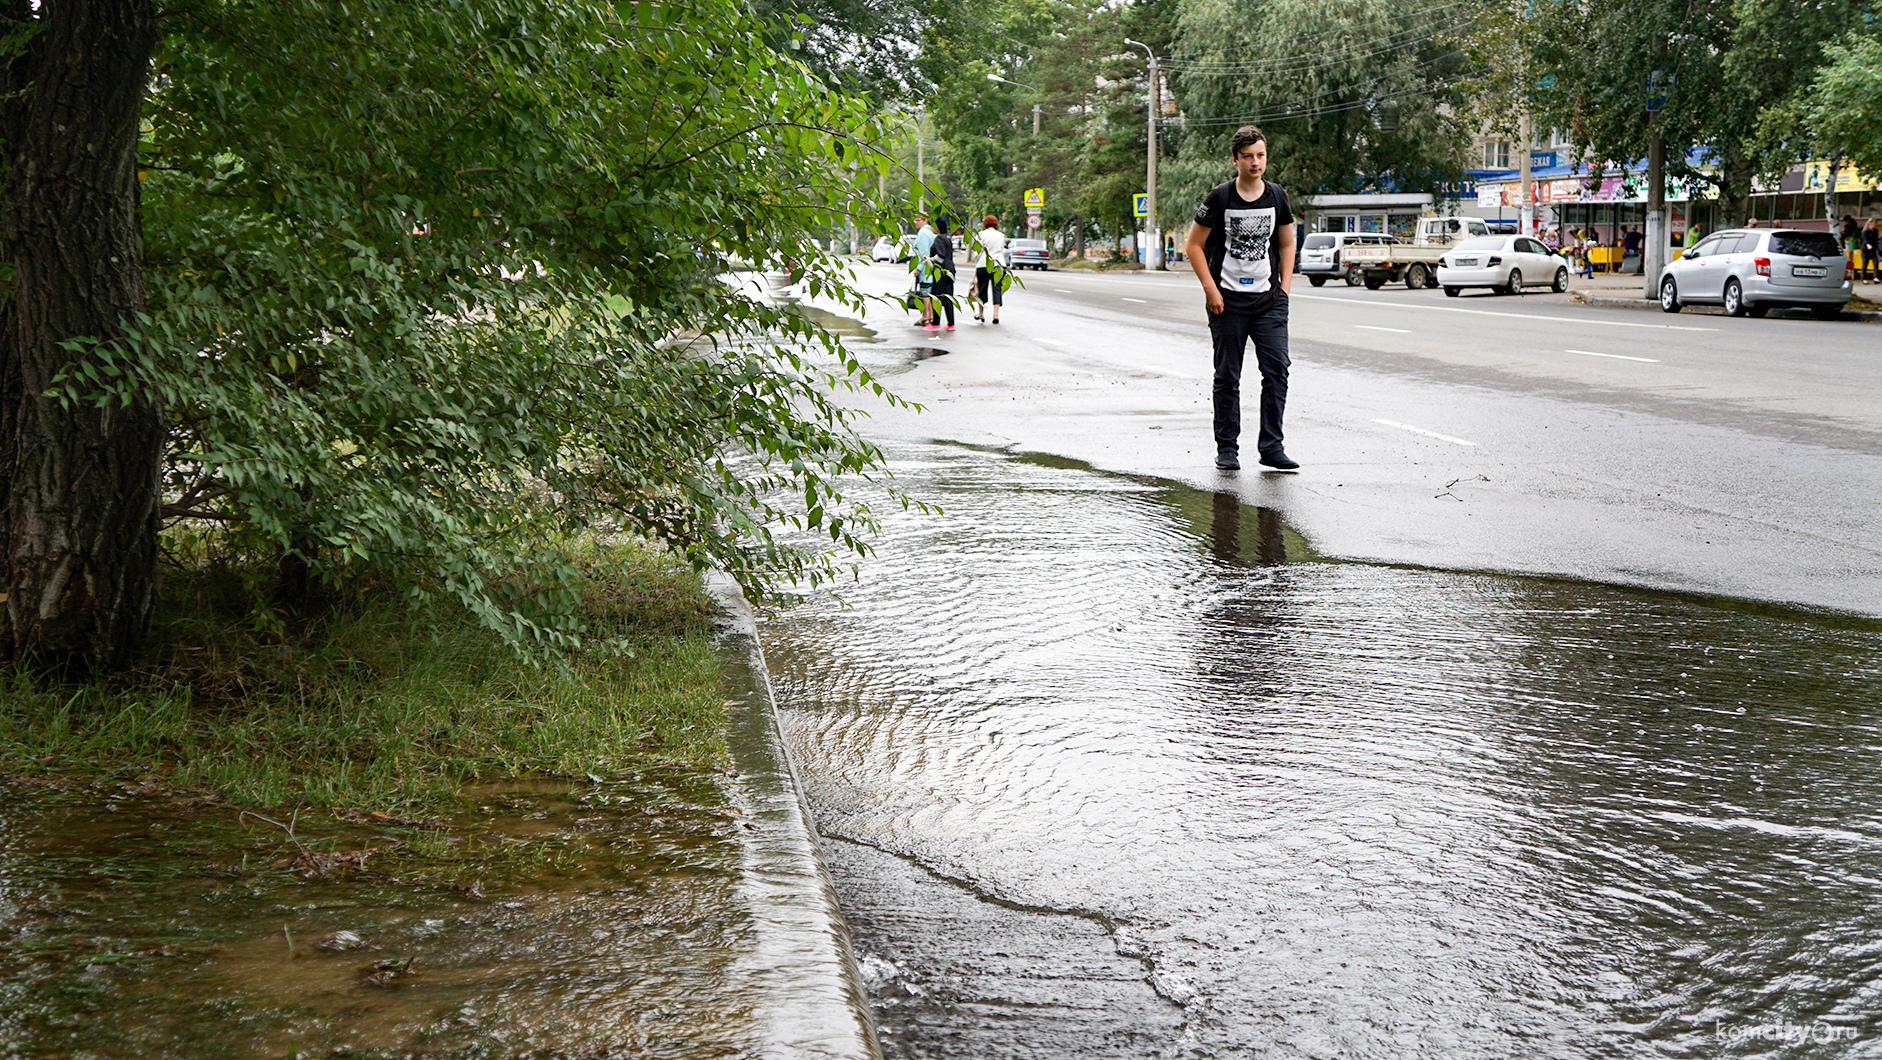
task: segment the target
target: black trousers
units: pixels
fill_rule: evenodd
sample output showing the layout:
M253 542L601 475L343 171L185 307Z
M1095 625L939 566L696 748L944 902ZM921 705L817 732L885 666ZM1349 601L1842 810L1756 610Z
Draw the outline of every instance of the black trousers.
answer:
M995 280L987 268L981 266L976 269L976 296L978 301L985 303L989 301L989 289L991 289L991 304L997 306L1003 305L1003 290L999 282Z
M1282 422L1286 401L1290 361L1288 351L1288 303L1285 295L1278 294L1266 309L1249 315L1232 311L1210 315L1209 324L1213 341L1214 371L1212 391L1214 411L1214 433L1218 452L1239 453L1238 440L1241 429L1240 388L1246 345L1253 340L1261 383L1258 452L1266 453L1283 448Z
M944 312L948 327L955 325L955 307L953 278L951 273L943 278L937 278L931 290L936 308L937 321Z

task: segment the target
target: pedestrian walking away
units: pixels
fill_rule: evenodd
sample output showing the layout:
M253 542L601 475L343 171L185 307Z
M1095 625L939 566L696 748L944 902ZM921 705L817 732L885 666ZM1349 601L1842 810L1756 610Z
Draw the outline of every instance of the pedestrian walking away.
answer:
M1217 468L1239 470L1240 384L1246 347L1252 339L1260 378L1260 418L1257 448L1261 465L1289 471L1300 466L1285 453L1282 423L1287 394L1289 289L1295 255L1293 217L1285 189L1264 180L1269 148L1259 127L1243 126L1231 135L1230 150L1237 177L1210 190L1199 203L1184 251L1204 291L1213 348L1214 371L1212 389Z
M933 281L931 287L936 306L936 317L932 323L938 326L940 314L945 313L946 320L945 330L956 330L954 291L955 261L951 219L944 216L937 219L938 231L931 245L930 260L933 270Z
M1007 238L998 228L998 218L987 214L983 219L983 227L970 242L970 259L975 265L976 320L982 320L989 305L992 311L991 322L998 325L1005 284L1005 250Z

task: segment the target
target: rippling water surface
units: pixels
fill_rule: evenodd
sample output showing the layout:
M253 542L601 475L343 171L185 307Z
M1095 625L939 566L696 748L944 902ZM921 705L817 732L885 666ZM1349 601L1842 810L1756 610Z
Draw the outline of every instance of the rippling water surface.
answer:
M946 509L942 517L897 513L844 603L812 603L771 619L764 635L790 743L838 872L890 1051L898 1056L1517 1057L1882 1056L1882 857L1881 624L1573 583L1327 562L1272 514L1218 495L1046 461L943 445L895 451L901 482Z

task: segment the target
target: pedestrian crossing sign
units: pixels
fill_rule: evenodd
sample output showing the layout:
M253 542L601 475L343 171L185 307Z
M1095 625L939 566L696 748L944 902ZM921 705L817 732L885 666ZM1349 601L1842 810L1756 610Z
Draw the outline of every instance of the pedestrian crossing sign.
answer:
M1146 217L1148 213L1148 198L1147 193L1138 193L1134 195L1134 216L1141 218Z

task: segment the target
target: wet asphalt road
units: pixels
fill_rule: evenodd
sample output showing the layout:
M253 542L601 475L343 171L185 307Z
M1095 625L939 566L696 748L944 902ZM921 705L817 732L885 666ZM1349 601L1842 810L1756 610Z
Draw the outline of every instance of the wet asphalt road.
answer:
M1523 571L1882 615L1882 327L1796 318L1754 320L1577 305L1564 295L1510 297L1298 284L1292 306L1293 378L1287 422L1288 451L1305 465L1301 474L1218 474L1211 465L1208 339L1193 275L1056 271L1025 274L997 328L967 320L952 334L928 335L892 306L874 307L867 318L883 343L942 350L892 379L895 391L928 406L921 415L876 412L870 430L901 438L942 438L1085 459L1097 466L1227 489L1280 514L1331 555L1459 569ZM906 285L899 267L862 265L864 287L887 294Z
M1098 1060L1104 1058L1436 1060L1882 1056L1872 1017L1882 999L1882 770L1882 625L1577 582L1330 561L1272 511L1168 481L1107 474L1073 462L944 444L896 443L887 452L899 479L946 513L888 511L876 551L839 603L820 600L769 619L762 634L789 745L814 813L891 1060ZM1797 1050L1772 1035L1812 1034Z
M1001 323L926 334L888 307L846 327L860 358L923 413L875 412L864 430L883 443L899 481L945 514L885 509L885 529L841 603L820 601L773 617L762 630L787 742L806 786L891 1058L1252 1058L1882 1056L1872 1024L1882 975L1882 819L1877 819L1882 640L1881 612L1882 425L1872 326L1589 308L1551 297L1446 299L1439 293L1305 288L1294 301L1294 390L1287 437L1302 473L1217 473L1210 464L1207 336L1188 276L1029 274ZM892 293L904 275L878 266L865 282Z

